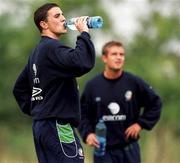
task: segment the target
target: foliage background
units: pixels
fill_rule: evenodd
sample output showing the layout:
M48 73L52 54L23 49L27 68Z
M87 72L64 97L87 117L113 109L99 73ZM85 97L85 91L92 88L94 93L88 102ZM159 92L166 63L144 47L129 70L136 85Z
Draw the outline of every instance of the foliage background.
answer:
M108 2L101 0L73 0L59 1L53 0L60 5L67 18L82 15L101 15L104 20L104 27L100 30L92 30L91 33L96 47L99 43L97 37L103 40L100 44L113 39L117 39L125 43L126 51L126 64L125 69L134 73L140 76L150 83L161 96L163 103L163 110L161 118L159 122L151 132L143 131L141 137L142 163L180 163L180 158L179 154L180 146L180 127L177 123L180 116L179 107L180 109L180 86L179 88L180 78L179 72L180 66L180 51L179 47L180 39L180 22L179 18L180 14L179 10L180 4L180 0L155 0L148 0L149 8L153 8L147 18L142 16L138 20L140 24L139 29L130 42L124 39L120 32L114 31L112 20L108 12L108 8L103 8L102 3ZM1 1L0 22L1 22L0 29L0 99L0 163L32 163L37 162L33 142L31 127L31 119L19 111L19 109L12 95L12 89L15 81L18 75L26 63L30 52L39 40L39 34L33 22L33 11L40 5L45 2L53 2L42 0L37 1L33 0L7 0L6 3ZM78 79L81 93L87 80L99 72L103 71L103 65L100 59L100 51L97 51L96 67L89 73ZM62 38L62 41L71 46L74 46L75 39L78 33L69 31L69 34ZM84 145L86 158L86 163L92 163L92 149ZM172 4L171 10L166 10L170 13L163 15L157 6L163 7L167 2ZM122 4L124 0L112 0L112 3Z

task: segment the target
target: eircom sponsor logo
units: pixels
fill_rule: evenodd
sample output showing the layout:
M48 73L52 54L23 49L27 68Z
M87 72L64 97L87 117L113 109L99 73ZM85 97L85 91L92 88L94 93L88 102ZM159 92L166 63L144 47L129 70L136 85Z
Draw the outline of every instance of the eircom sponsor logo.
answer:
M126 115L119 115L118 113L120 112L120 108L119 104L115 102L111 102L108 106L108 108L110 111L112 115L105 115L102 117L104 121L122 121L126 120Z

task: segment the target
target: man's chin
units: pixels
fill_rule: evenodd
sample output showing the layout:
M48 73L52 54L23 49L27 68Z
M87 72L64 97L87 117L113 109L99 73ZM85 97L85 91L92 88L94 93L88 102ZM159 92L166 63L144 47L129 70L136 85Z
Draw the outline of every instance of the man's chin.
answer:
M66 28L65 30L61 32L61 34L65 34L69 32L68 31Z
M116 67L115 69L114 67L114 71L119 71L123 68Z
M69 31L65 30L63 31L59 32L61 33L56 33L56 35L60 36L67 33Z

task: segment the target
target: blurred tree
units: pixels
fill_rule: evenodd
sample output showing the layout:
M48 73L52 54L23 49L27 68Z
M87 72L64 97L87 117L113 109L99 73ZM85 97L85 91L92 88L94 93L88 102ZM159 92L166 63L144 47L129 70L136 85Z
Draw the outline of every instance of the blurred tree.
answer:
M180 116L180 114L178 110L180 106L179 103L178 97L180 97L180 88L178 84L180 80L179 72L180 52L180 48L178 51L178 43L180 43L179 17L177 10L172 10L170 15L166 16L157 11L153 11L148 19L142 20L142 30L138 33L136 35L133 41L129 44L128 49L127 64L127 68L132 70L139 74L152 83L155 88L159 91L162 97L164 105L163 116L164 120L163 123L171 123L172 126L176 126L178 116Z
M162 115L156 131L154 136L156 143L157 149L156 153L149 158L148 155L144 153L143 157L145 162L150 159L150 162L156 162L160 163L169 162L179 162L178 149L174 147L170 149L167 149L167 146L171 146L172 141L178 144L180 136L180 127L177 125L180 114L179 110L180 106L179 98L180 96L180 89L179 85L180 81L179 69L180 55L180 50L179 46L180 42L179 17L178 7L180 4L177 0L172 2L178 2L173 5L168 11L165 15L153 4L158 2L156 1L152 1L152 7L153 9L148 18L147 17L141 20L141 28L140 32L136 34L133 41L128 45L128 49L126 61L127 62L126 66L128 70L130 70L139 75L142 76L159 92L163 102L163 106ZM147 143L147 147L145 148L148 152L148 148L152 142L151 143ZM162 8L163 8L163 4L158 1ZM140 142L146 143L146 141L142 141ZM166 157L166 161L162 158Z

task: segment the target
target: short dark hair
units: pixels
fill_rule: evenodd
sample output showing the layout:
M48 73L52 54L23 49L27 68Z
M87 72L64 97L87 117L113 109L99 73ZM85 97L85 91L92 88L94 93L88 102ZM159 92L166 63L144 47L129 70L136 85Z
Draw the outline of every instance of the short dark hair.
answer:
M41 21L45 21L47 18L47 14L50 9L54 7L59 7L58 4L54 3L47 3L43 5L38 8L34 13L34 21L36 25L40 32L42 32L42 27L41 29L40 23Z
M106 55L108 52L108 48L113 47L111 46L115 46L124 47L122 43L118 41L110 41L106 43L105 43L103 47L102 48L102 55Z

